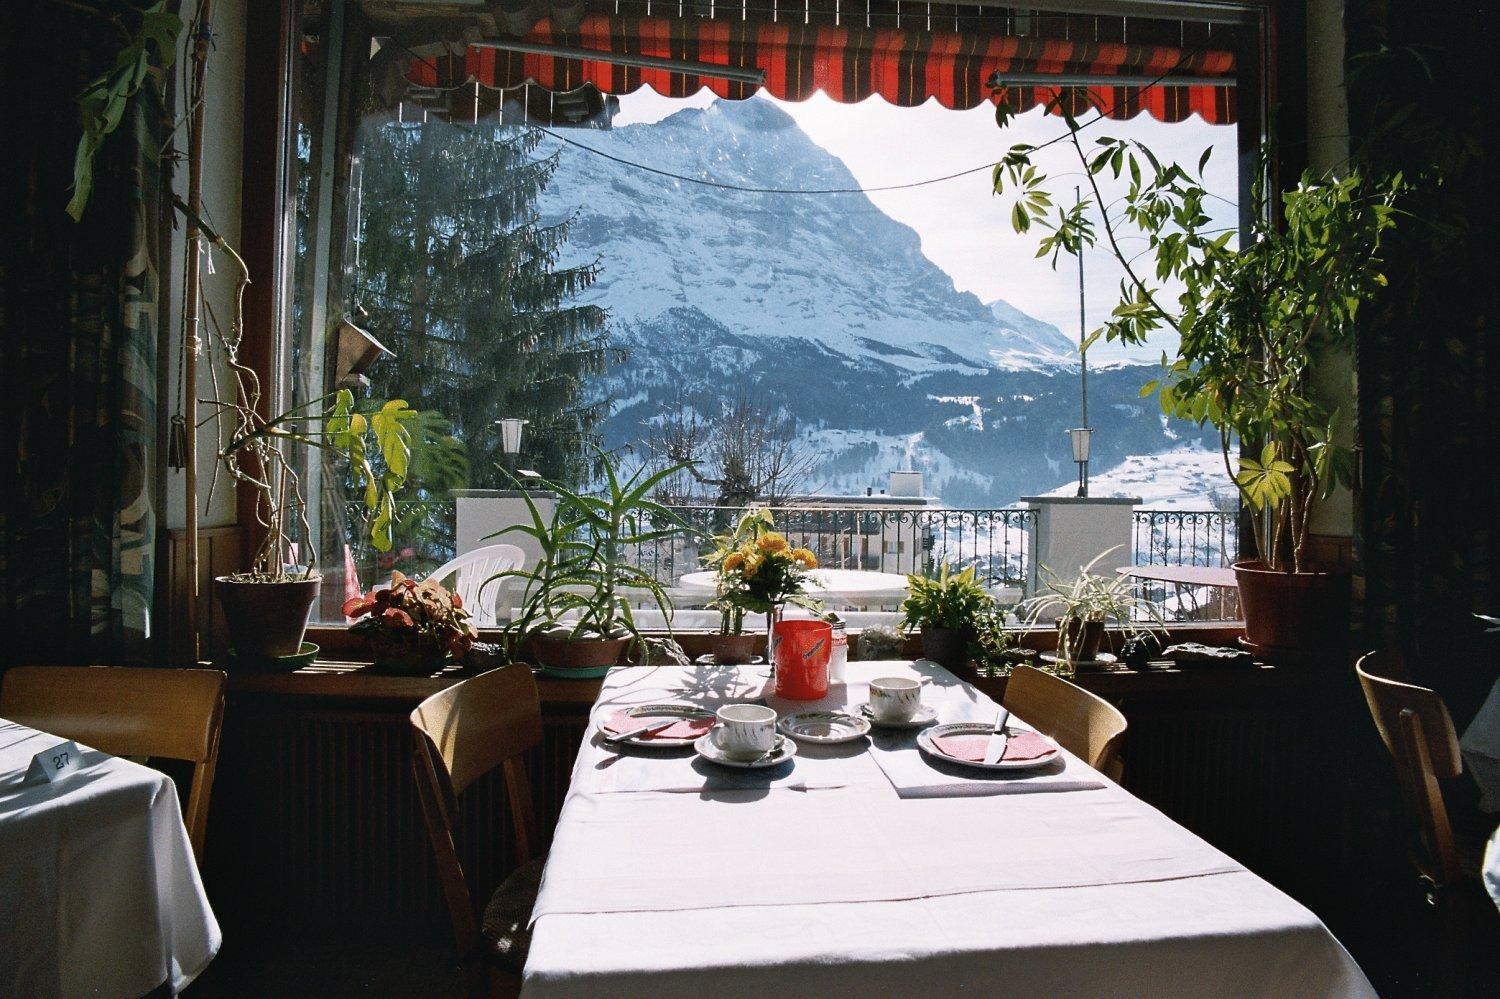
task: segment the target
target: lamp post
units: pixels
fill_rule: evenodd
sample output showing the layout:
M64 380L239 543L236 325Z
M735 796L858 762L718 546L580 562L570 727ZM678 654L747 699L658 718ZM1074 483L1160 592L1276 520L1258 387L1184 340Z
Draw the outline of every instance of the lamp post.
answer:
M1078 466L1079 476L1078 497L1088 497L1088 468L1090 453L1092 429L1085 427L1071 429L1067 431L1071 439L1073 459Z

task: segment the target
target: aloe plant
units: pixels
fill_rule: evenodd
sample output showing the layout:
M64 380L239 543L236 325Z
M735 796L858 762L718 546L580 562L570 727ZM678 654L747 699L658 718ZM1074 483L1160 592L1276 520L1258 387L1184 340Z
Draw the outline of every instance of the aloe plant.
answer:
M548 519L528 493L522 491L530 522L507 526L490 537L521 534L534 540L543 554L536 564L496 573L485 585L508 578L526 581L519 615L506 627L518 644L534 634L563 627L572 641L629 636L638 643L643 641L632 610L632 598L652 601L667 619L669 633L673 604L664 586L653 576L624 557L629 548L660 543L692 530L670 510L649 497L662 480L687 469L685 463L649 475L643 468L622 481L613 458L595 447L604 475L605 492L598 496L585 495L544 479L544 487L556 494L556 506Z

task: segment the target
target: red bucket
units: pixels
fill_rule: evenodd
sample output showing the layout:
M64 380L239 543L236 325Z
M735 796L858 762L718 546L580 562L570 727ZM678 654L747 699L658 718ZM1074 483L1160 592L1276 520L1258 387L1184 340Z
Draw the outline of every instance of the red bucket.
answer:
M785 620L774 623L775 694L780 697L797 700L815 700L826 696L829 684L829 666L832 642L832 628L829 623L815 620Z

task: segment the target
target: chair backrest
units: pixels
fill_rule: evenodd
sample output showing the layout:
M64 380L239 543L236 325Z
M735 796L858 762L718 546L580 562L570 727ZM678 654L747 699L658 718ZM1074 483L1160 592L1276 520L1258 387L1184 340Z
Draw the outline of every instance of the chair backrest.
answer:
M1112 779L1119 781L1123 768L1117 755L1128 723L1118 709L1103 699L1057 676L1026 665L1017 665L1009 677L1003 698L1004 706L1039 731L1050 736L1071 753Z
M497 580L486 586L485 582L499 572L521 568L525 561L524 552L519 547L509 544L495 544L465 552L435 570L427 577L445 585L457 594L472 614L476 627L494 627L498 621L497 609L503 594L518 589L518 581ZM452 576L457 576L450 584L447 580Z
M414 771L425 818L461 957L470 954L479 941L479 923L453 839L457 816L457 798L477 779L502 765L515 832L518 859L525 863L539 847L536 823L523 754L540 743L542 734L539 693L529 668L514 664L461 682L423 701L410 715L415 745Z
M194 763L193 777L183 817L196 857L201 865L209 801L217 760L224 702L225 674L214 669L100 667L15 667L6 672L0 686L0 717L56 735L69 738L115 756L140 756L180 760Z
M1413 858L1422 875L1438 886L1449 884L1461 876L1457 849L1438 779L1458 776L1463 771L1458 737L1445 703L1434 691L1405 682L1408 675L1398 653L1373 651L1358 660L1356 671L1379 735L1394 758L1403 801L1419 833L1419 849Z

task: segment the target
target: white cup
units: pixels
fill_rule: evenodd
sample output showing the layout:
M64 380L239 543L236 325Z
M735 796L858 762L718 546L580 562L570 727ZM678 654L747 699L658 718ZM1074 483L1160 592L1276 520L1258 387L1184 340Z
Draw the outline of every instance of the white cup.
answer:
M753 759L770 751L775 746L775 725L778 717L775 710L767 706L752 704L731 704L720 708L716 713L718 723L714 729L716 746L728 757L743 759Z
M922 683L916 679L901 677L886 677L873 680L869 683L869 701L871 710L876 720L897 723L909 721L917 712L921 704L921 693Z

